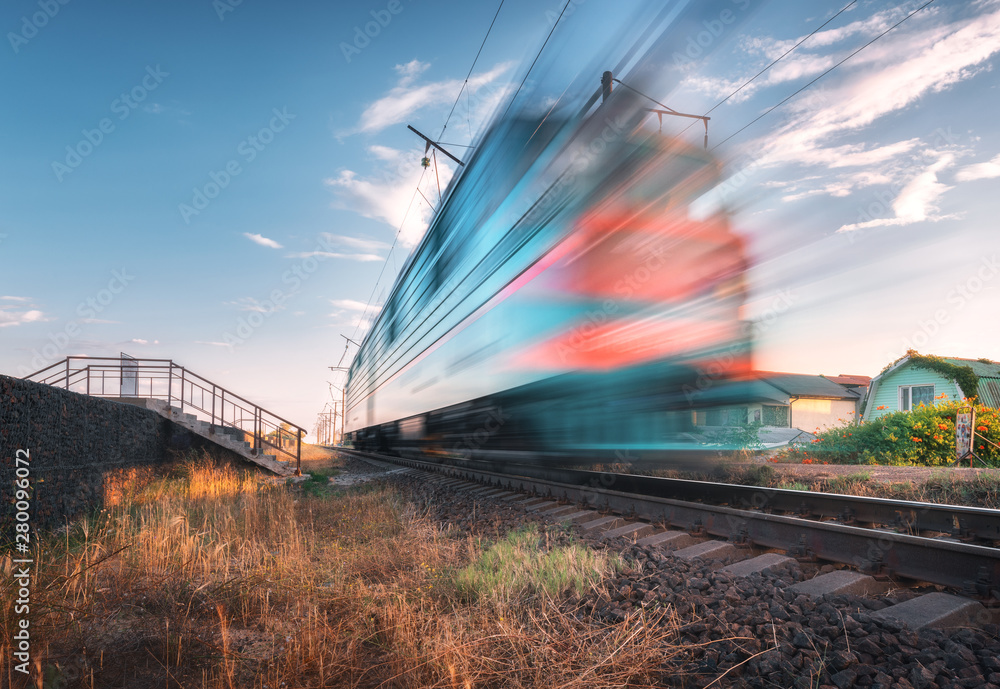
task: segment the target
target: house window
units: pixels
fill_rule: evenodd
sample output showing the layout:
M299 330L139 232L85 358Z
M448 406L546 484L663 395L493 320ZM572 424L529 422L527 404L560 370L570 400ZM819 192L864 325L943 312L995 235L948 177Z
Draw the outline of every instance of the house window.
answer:
M721 426L725 425L725 410L721 409L710 409L707 413L706 426Z
M736 407L734 408L721 408L711 409L706 412L704 425L709 426L739 426L745 424L747 419L747 407Z
M762 407L763 413L763 425L767 426L784 427L788 427L788 408L784 406L775 406L765 405Z
M923 385L919 386L899 386L899 409L905 411L911 410L922 404L930 406L933 402L934 396L934 385Z

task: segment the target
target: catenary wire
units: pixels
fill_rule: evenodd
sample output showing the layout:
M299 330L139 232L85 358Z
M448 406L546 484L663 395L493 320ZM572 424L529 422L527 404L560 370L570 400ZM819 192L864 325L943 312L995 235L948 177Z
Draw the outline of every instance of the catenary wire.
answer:
M402 229L416 196L420 191L420 184L424 176L425 168L421 175L390 248L361 317L352 335L352 340L356 337L362 323L364 323L379 284ZM486 43L505 0L501 1L474 59L461 90L457 96L455 101L438 138L441 138L455 109ZM340 368L347 351L347 346L338 366Z
M710 149L714 150L757 122L764 117L815 83L838 67L906 21L920 11L932 4L935 0L928 1L885 30L822 73L764 112Z
M442 137L454 112L462 94L465 90L469 79L479 58L487 40L490 34L501 9L504 3L504 0L501 1L474 59L460 91L448 115L440 133L438 139Z

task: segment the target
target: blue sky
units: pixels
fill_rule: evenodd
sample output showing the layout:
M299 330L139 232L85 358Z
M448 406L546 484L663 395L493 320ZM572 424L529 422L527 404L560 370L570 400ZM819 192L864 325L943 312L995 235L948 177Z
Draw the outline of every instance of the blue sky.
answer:
M0 103L0 372L17 375L73 354L168 357L310 428L342 376L326 369L341 362L346 336L361 339L369 295L378 303L430 218L430 205L438 194L433 171L420 168L423 145L406 124L438 138L499 4L409 0L358 3L182 1L171 3L98 3L16 0L0 10L0 86L6 96ZM726 181L699 205L727 207L755 258L747 317L759 320L758 368L800 372L874 374L911 345L923 352L1000 359L1000 243L997 239L1000 181L999 87L1000 3L935 1L776 110L714 149L727 165ZM716 5L695 23L666 31L665 67L654 96L681 111L705 113L848 3L737 2ZM923 4L911 2L857 2L711 114L710 146L715 146ZM448 143L468 144L496 106L519 82L565 2L506 0L443 136ZM572 2L539 68L554 85L580 65L588 47L628 21L629 3ZM454 167L439 156L437 175L446 187ZM689 123L664 122L666 131L681 132ZM681 135L700 142L700 124ZM719 6L733 12L720 22Z

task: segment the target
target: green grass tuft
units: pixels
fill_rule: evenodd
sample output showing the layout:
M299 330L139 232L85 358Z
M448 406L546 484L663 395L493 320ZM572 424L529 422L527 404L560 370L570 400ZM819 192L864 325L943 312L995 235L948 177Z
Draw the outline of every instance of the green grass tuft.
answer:
M606 554L597 552L578 544L554 547L546 551L541 544L541 537L534 525L508 533L506 538L492 545L473 562L455 572L453 580L455 588L462 597L469 599L495 598L509 600L527 595L542 593L554 597L573 592L582 593L601 580L612 570L621 569L620 561Z

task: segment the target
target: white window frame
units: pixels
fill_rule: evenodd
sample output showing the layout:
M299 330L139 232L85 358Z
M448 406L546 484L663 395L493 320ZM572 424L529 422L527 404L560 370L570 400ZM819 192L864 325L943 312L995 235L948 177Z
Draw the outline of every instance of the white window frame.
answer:
M912 411L913 407L912 402L912 389L916 387L929 387L932 389L931 396L932 401L936 392L934 384L919 384L915 385L902 385L898 387L898 409L902 411Z

